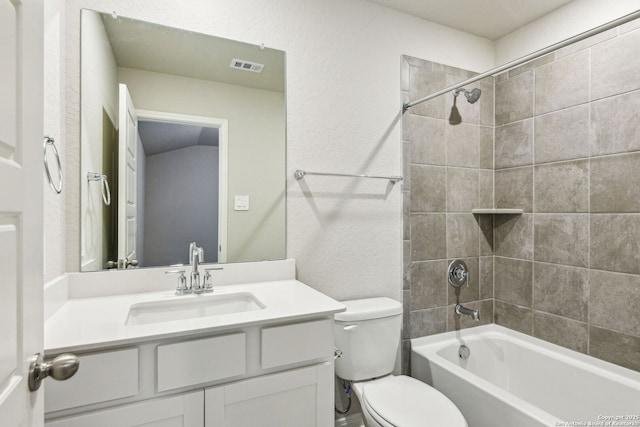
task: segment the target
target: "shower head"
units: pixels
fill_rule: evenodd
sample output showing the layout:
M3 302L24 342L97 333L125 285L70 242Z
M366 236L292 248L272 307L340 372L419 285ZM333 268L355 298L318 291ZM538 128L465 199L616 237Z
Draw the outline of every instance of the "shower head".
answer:
M457 96L461 92L463 92L467 100L470 104L475 104L473 103L477 102L481 95L481 89L477 88L474 88L470 90L467 90L463 88L459 88L454 90L454 96Z

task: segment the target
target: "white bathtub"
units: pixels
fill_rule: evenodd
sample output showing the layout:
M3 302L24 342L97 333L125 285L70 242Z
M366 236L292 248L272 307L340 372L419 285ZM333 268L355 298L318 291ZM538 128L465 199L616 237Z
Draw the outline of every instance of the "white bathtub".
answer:
M640 373L495 325L486 325L464 330L410 340L412 347L411 362L412 375L441 391L455 403L468 421L469 427L616 426L640 426ZM460 359L457 352L461 344L468 346L471 353L468 359Z

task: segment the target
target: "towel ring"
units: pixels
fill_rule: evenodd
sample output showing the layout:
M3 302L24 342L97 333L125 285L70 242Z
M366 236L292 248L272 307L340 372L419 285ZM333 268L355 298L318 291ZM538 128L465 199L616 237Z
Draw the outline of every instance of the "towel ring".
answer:
M101 181L102 185L102 196L104 204L108 207L111 203L111 198L110 189L108 183L108 179L106 175L98 173L92 172L87 172L87 179L89 182L94 181Z
M44 166L49 185L58 195L62 192L63 184L63 178L61 164L59 154L55 144L54 138L45 135L43 144ZM48 157L47 148L49 145L52 148L57 165L58 169L58 185L54 184L48 163Z

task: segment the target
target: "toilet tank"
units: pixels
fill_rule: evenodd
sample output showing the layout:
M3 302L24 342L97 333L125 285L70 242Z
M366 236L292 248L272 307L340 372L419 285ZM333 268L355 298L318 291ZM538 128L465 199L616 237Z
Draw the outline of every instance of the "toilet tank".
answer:
M346 311L335 314L334 333L336 347L342 352L342 356L336 359L335 364L336 375L346 380L356 381L374 378L386 375L393 371L400 342L402 321L402 304L390 298L381 297L347 301L342 302L346 307Z

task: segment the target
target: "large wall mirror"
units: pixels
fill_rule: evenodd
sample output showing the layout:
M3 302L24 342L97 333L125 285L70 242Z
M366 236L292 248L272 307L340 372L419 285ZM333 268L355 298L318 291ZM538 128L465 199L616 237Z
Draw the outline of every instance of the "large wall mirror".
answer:
M286 149L285 54L281 51L83 9L81 16L81 271L91 271L136 265L143 267L188 264L189 242L195 242L204 249L205 262L235 262L285 259L285 157Z

